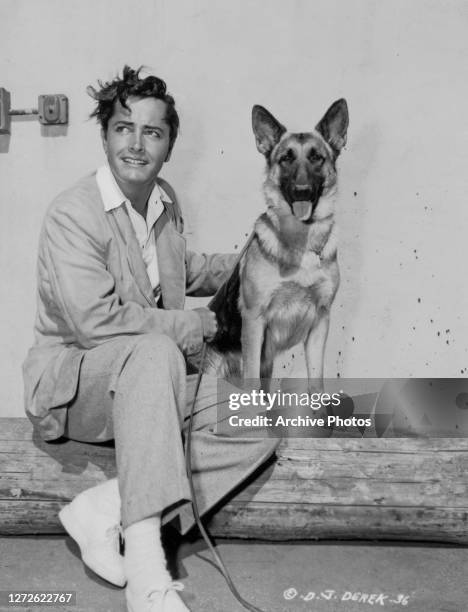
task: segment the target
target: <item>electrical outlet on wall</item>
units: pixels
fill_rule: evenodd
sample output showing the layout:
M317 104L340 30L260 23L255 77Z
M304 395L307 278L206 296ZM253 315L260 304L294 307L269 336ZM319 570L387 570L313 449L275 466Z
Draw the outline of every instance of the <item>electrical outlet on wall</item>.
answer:
M58 94L54 95L40 95L38 99L38 114L39 122L44 125L63 124L68 123L68 98L62 94Z

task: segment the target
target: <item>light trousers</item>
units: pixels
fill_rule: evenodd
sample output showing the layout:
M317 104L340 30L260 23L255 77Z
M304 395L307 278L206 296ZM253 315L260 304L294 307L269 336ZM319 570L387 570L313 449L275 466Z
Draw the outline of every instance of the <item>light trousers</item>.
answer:
M185 462L184 443L197 375L186 375L186 364L182 353L170 337L156 333L120 337L89 350L83 359L77 393L69 408L65 434L68 438L85 442L99 442L115 439L117 473L122 504L121 510L123 527L162 512L164 523L178 515L180 532L186 533L195 522L190 502L191 497ZM196 402L191 458L194 487L200 513L205 512L217 504L265 462L274 452L280 440L268 437L267 432L258 428L258 437L246 437L246 430L237 427L234 434L217 434L217 424L230 416L227 393L220 397L216 377L203 376Z

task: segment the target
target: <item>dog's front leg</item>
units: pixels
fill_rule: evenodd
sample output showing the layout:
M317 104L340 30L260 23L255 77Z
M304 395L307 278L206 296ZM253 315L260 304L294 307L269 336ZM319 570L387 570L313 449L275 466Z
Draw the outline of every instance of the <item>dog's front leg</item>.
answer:
M241 335L243 367L243 379L260 379L261 361L261 354L264 331L264 325L263 318L255 313L243 313L242 318L242 330Z
M328 334L329 324L329 312L320 313L317 322L310 332L304 343L307 372L309 381L313 380L319 391L323 391L323 374L325 346Z

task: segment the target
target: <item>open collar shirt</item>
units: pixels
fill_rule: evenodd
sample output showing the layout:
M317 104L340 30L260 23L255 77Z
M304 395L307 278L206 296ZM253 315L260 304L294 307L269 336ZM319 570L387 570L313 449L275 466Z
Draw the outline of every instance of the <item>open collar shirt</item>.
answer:
M159 274L154 226L164 210L163 202L172 203L171 199L161 187L156 183L150 195L148 202L146 219L135 210L118 185L108 165L104 165L97 170L96 177L98 186L104 205L104 210L109 211L120 206L125 205L137 239L147 271L150 282L154 292L155 298L159 297L160 290L159 283Z

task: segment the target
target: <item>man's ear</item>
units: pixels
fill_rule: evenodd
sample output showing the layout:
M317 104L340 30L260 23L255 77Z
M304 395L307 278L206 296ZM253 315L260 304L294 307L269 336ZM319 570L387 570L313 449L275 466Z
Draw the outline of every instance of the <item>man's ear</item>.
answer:
M282 135L285 133L286 129L282 124L277 121L273 115L260 105L255 105L252 110L252 126L256 141L258 151L268 158L270 155L273 148L279 141Z
M106 132L103 127L102 129L101 127L101 133L100 131L101 137L101 139L104 151L107 157L107 137Z
M319 132L332 148L337 156L346 143L349 120L347 103L345 99L339 99L332 104L315 128Z

